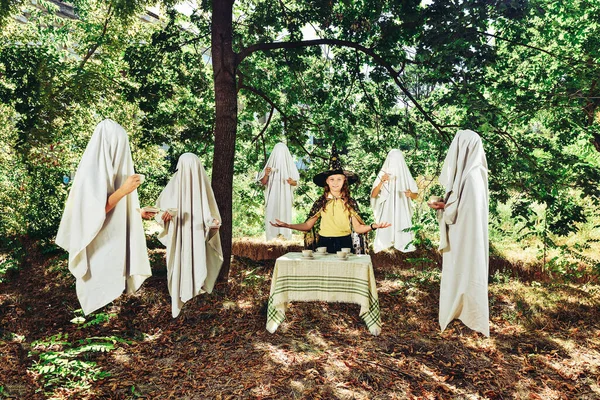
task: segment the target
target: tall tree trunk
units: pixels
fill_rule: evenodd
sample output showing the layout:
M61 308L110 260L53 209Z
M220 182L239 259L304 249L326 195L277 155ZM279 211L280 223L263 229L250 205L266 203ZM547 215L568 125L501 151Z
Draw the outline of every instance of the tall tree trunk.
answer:
M212 60L215 96L216 115L214 135L215 140L213 160L212 181L212 186L222 219L222 224L220 231L224 262L219 277L219 281L227 280L230 264L232 241L232 192L235 148L237 125L237 96L235 76L235 54L232 47L233 28L232 23L232 11L234 0L212 0L213 9L211 38L212 46Z

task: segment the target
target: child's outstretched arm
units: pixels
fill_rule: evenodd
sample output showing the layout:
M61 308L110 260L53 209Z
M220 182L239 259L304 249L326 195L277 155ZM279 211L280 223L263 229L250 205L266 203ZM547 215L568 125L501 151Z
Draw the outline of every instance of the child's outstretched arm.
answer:
M319 217L319 215L315 215L315 216L300 224L290 224L276 219L275 222L270 221L270 224L275 227L283 228L287 228L302 231L309 231L314 225Z
M391 226L391 223L385 222L375 223L368 225L363 224L354 216L351 218L352 222L353 228L356 233L361 234L369 232L369 231L378 229L382 228L386 228Z

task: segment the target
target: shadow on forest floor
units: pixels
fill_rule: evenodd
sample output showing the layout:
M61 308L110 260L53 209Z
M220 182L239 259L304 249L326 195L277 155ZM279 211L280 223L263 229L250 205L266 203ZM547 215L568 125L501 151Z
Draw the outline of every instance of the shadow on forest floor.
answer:
M414 268L374 260L383 325L381 336L371 336L360 318L358 305L327 303L291 303L286 320L274 334L267 333L261 308L268 298L273 261L256 261L237 257L232 264L228 288L188 301L178 319L172 319L162 250L150 250L154 274L135 295L124 296L82 321L74 287L74 281L67 269L65 255L59 252L43 254L33 246L21 270L12 274L9 281L0 285L0 398L109 398L113 399L158 398L197 399L211 398L312 399L316 398L369 399L452 398L527 399L600 398L600 287L596 285L575 285L527 283L512 279L490 284L491 339L485 338L455 321L441 334L437 322L439 275L435 270Z

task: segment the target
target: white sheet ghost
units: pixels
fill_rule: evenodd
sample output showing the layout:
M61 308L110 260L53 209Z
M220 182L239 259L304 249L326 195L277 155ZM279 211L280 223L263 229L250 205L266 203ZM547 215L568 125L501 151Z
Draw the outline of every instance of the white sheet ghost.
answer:
M287 239L291 239L292 235L292 230L285 228L278 228L273 226L268 222L277 219L284 221L292 221L292 216L293 194L296 187L289 184L287 181L290 178L297 182L299 181L299 173L287 146L282 143L278 143L273 149L267 162L261 173L259 173L256 179L259 182L265 175L266 168L272 168L265 187L265 222L266 240L270 240L275 238L280 235Z
M162 192L155 205L163 210L177 209L176 217L164 224L161 212L155 216L156 220L165 227L158 239L167 247L166 257L167 263L169 292L172 298L172 316L177 317L185 303L202 292L212 292L223 261L223 257L219 233L218 229L211 229L214 225L213 220L221 221L219 210L207 175L198 157L191 153L184 153L179 159L176 172Z
M488 275L489 265L488 220L488 173L486 157L481 140L478 134L470 130L459 130L455 136L448 151L439 179L446 191L446 205L440 221L440 249L443 253L443 264L440 293L439 322L442 332L453 319L458 318L468 327L489 337Z
M119 188L129 176L135 174L127 133L118 123L108 119L98 124L88 144L80 162L65 207L56 239L57 244L69 252L69 269L76 279L76 292L82 308L86 315L104 306L119 297L125 289L128 293L136 292L151 273L144 231L140 214L135 210L140 207L136 189L120 200L110 212L105 212L107 198Z
M414 251L415 247L410 243L413 239L413 233L403 231L412 227L412 219L413 213L412 200L404 192L408 190L414 193L418 193L418 187L409 170L401 150L393 149L388 154L384 163L373 184L372 189L379 185L383 176L387 173L390 177L388 181L383 183L378 196L370 199L376 222L386 221L392 224L391 228L377 230L373 247L376 253L393 246L399 251L406 252Z

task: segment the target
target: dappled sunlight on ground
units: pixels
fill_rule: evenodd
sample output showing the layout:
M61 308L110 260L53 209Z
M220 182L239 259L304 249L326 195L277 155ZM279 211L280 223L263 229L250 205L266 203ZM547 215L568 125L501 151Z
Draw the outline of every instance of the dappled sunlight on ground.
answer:
M146 342L152 342L160 339L163 333L160 329L157 329L154 334L145 334L143 340Z
M266 319L262 311L268 297L273 262L259 263L236 260L232 266L229 290L200 295L187 303L178 318L172 318L163 256L159 250L153 258L153 275L136 295L124 296L85 319L87 325L72 323L78 305L70 274L64 272L64 260L33 262L4 288L0 300L2 334L0 384L6 392L25 399L44 398L43 391L56 398L212 398L312 399L317 398L359 399L501 399L505 398L530 399L599 398L600 352L600 286L590 285L539 284L508 280L490 285L491 338L486 338L454 320L442 334L437 321L439 271L413 270L389 265L376 271L383 326L381 336L372 336L360 318L357 304L291 302L284 322L273 335L265 330ZM36 354L29 354L33 340L46 339L59 333L68 335L65 339L72 347L89 337L118 337L113 350L83 353L80 359L92 361L108 375L92 382L90 389L69 389L64 381L43 388L48 382L43 374L30 372L40 353L56 348L37 347ZM29 294L42 292L50 282L54 287L39 298Z
M391 280L385 279L387 280L382 280L378 282L378 293L393 293L401 289L403 285L396 280Z
M130 364L132 361L131 356L126 352L124 348L119 348L111 354L112 359L113 358L114 362L125 365Z

